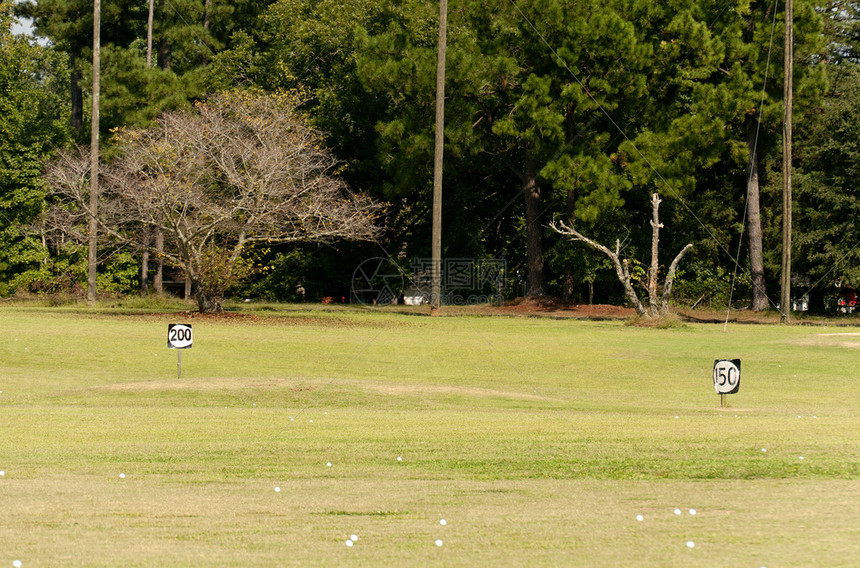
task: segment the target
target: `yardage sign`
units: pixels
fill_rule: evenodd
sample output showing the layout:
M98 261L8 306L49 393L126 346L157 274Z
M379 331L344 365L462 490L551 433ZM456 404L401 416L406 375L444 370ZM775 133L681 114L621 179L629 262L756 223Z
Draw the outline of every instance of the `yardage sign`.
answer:
M168 329L168 348L182 349L191 348L192 346L192 329L191 325L183 324L169 324Z
M737 359L731 360L714 360L713 380L715 389L718 394L733 394L739 391L741 360Z

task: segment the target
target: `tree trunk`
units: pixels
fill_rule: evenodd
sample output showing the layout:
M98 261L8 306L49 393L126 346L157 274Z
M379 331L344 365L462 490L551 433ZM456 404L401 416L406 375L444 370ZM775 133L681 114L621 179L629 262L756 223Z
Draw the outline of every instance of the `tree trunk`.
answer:
M527 297L540 297L545 295L545 285L544 262L541 239L541 226L540 222L542 201L539 185L537 179L537 167L533 157L527 157L523 179L523 193L525 201L527 250Z
M163 255L164 245L164 237L162 229L160 227L156 227L155 240L155 249L157 257L157 265L156 272L153 279L153 288L156 294L161 295L163 294L163 283L164 261Z
M657 293L659 268L659 260L658 256L659 248L659 231L662 226L659 222L658 208L661 201L657 193L652 193L652 219L650 223L652 227L652 239L651 262L647 287L648 287L649 307L650 313L652 317L656 317L661 311Z
M208 293L206 289L198 282L195 283L196 287L195 297L198 305L198 309L200 313L221 313L223 310L223 297L213 294ZM192 282L189 278L186 282Z
M153 27L154 11L154 0L149 0L148 18L147 25L147 40L146 63L147 69L151 68L152 58Z
M184 299L187 300L191 299L192 295L193 283L190 277L186 276L185 279L184 295ZM198 285L198 289L200 288ZM220 306L220 302L219 305Z
M765 287L765 279L763 261L763 236L760 209L760 198L758 168L758 158L756 149L757 139L757 124L754 117L747 117L747 143L749 151L749 157L747 181L747 226L752 286L752 310L761 311L768 309L768 300Z
M149 277L149 259L150 257L149 248L151 233L151 227L148 225L144 225L142 236L143 246L140 275L141 279L141 294L145 296L148 295L149 289L149 285L148 281Z
M81 48L73 42L69 52L70 60L70 81L71 115L70 122L72 128L76 131L81 131L83 127L83 98L81 86L80 87L81 74L78 68L78 61L81 55Z

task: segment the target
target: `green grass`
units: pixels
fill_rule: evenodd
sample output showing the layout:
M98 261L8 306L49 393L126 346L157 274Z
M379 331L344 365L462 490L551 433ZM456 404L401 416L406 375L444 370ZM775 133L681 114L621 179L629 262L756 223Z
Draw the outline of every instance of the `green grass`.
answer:
M25 566L542 565L597 566L854 566L860 555L860 329L818 326L692 325L670 329L644 329L613 322L470 316L427 318L418 312L310 306L233 306L246 316L216 319L185 313L183 305L131 305L119 303L98 309L17 307L0 308L0 485L0 567L20 558ZM741 391L722 410L709 378L714 358L742 358ZM195 347L182 353L182 378L177 379L177 352L166 348L167 323L192 323ZM360 537L353 548L343 544L352 533Z

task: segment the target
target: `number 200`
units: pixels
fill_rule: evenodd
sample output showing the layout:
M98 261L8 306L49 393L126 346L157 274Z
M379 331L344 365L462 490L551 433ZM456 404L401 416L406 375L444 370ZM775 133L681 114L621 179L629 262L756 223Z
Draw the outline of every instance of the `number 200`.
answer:
M192 329L186 328L175 327L170 330L169 340L172 342L191 341L192 339Z

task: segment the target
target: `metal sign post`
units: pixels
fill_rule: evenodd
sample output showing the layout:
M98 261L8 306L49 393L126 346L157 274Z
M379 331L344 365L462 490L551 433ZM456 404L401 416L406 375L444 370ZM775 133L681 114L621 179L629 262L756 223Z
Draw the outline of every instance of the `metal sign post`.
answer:
M741 359L734 359L730 360L724 359L714 361L713 376L713 382L716 393L721 395L721 407L727 407L727 394L734 394L739 392Z
M178 379L181 379L181 372L182 368L181 355L183 349L191 348L193 343L192 326L185 324L169 324L168 329L168 348L177 349L178 357Z

